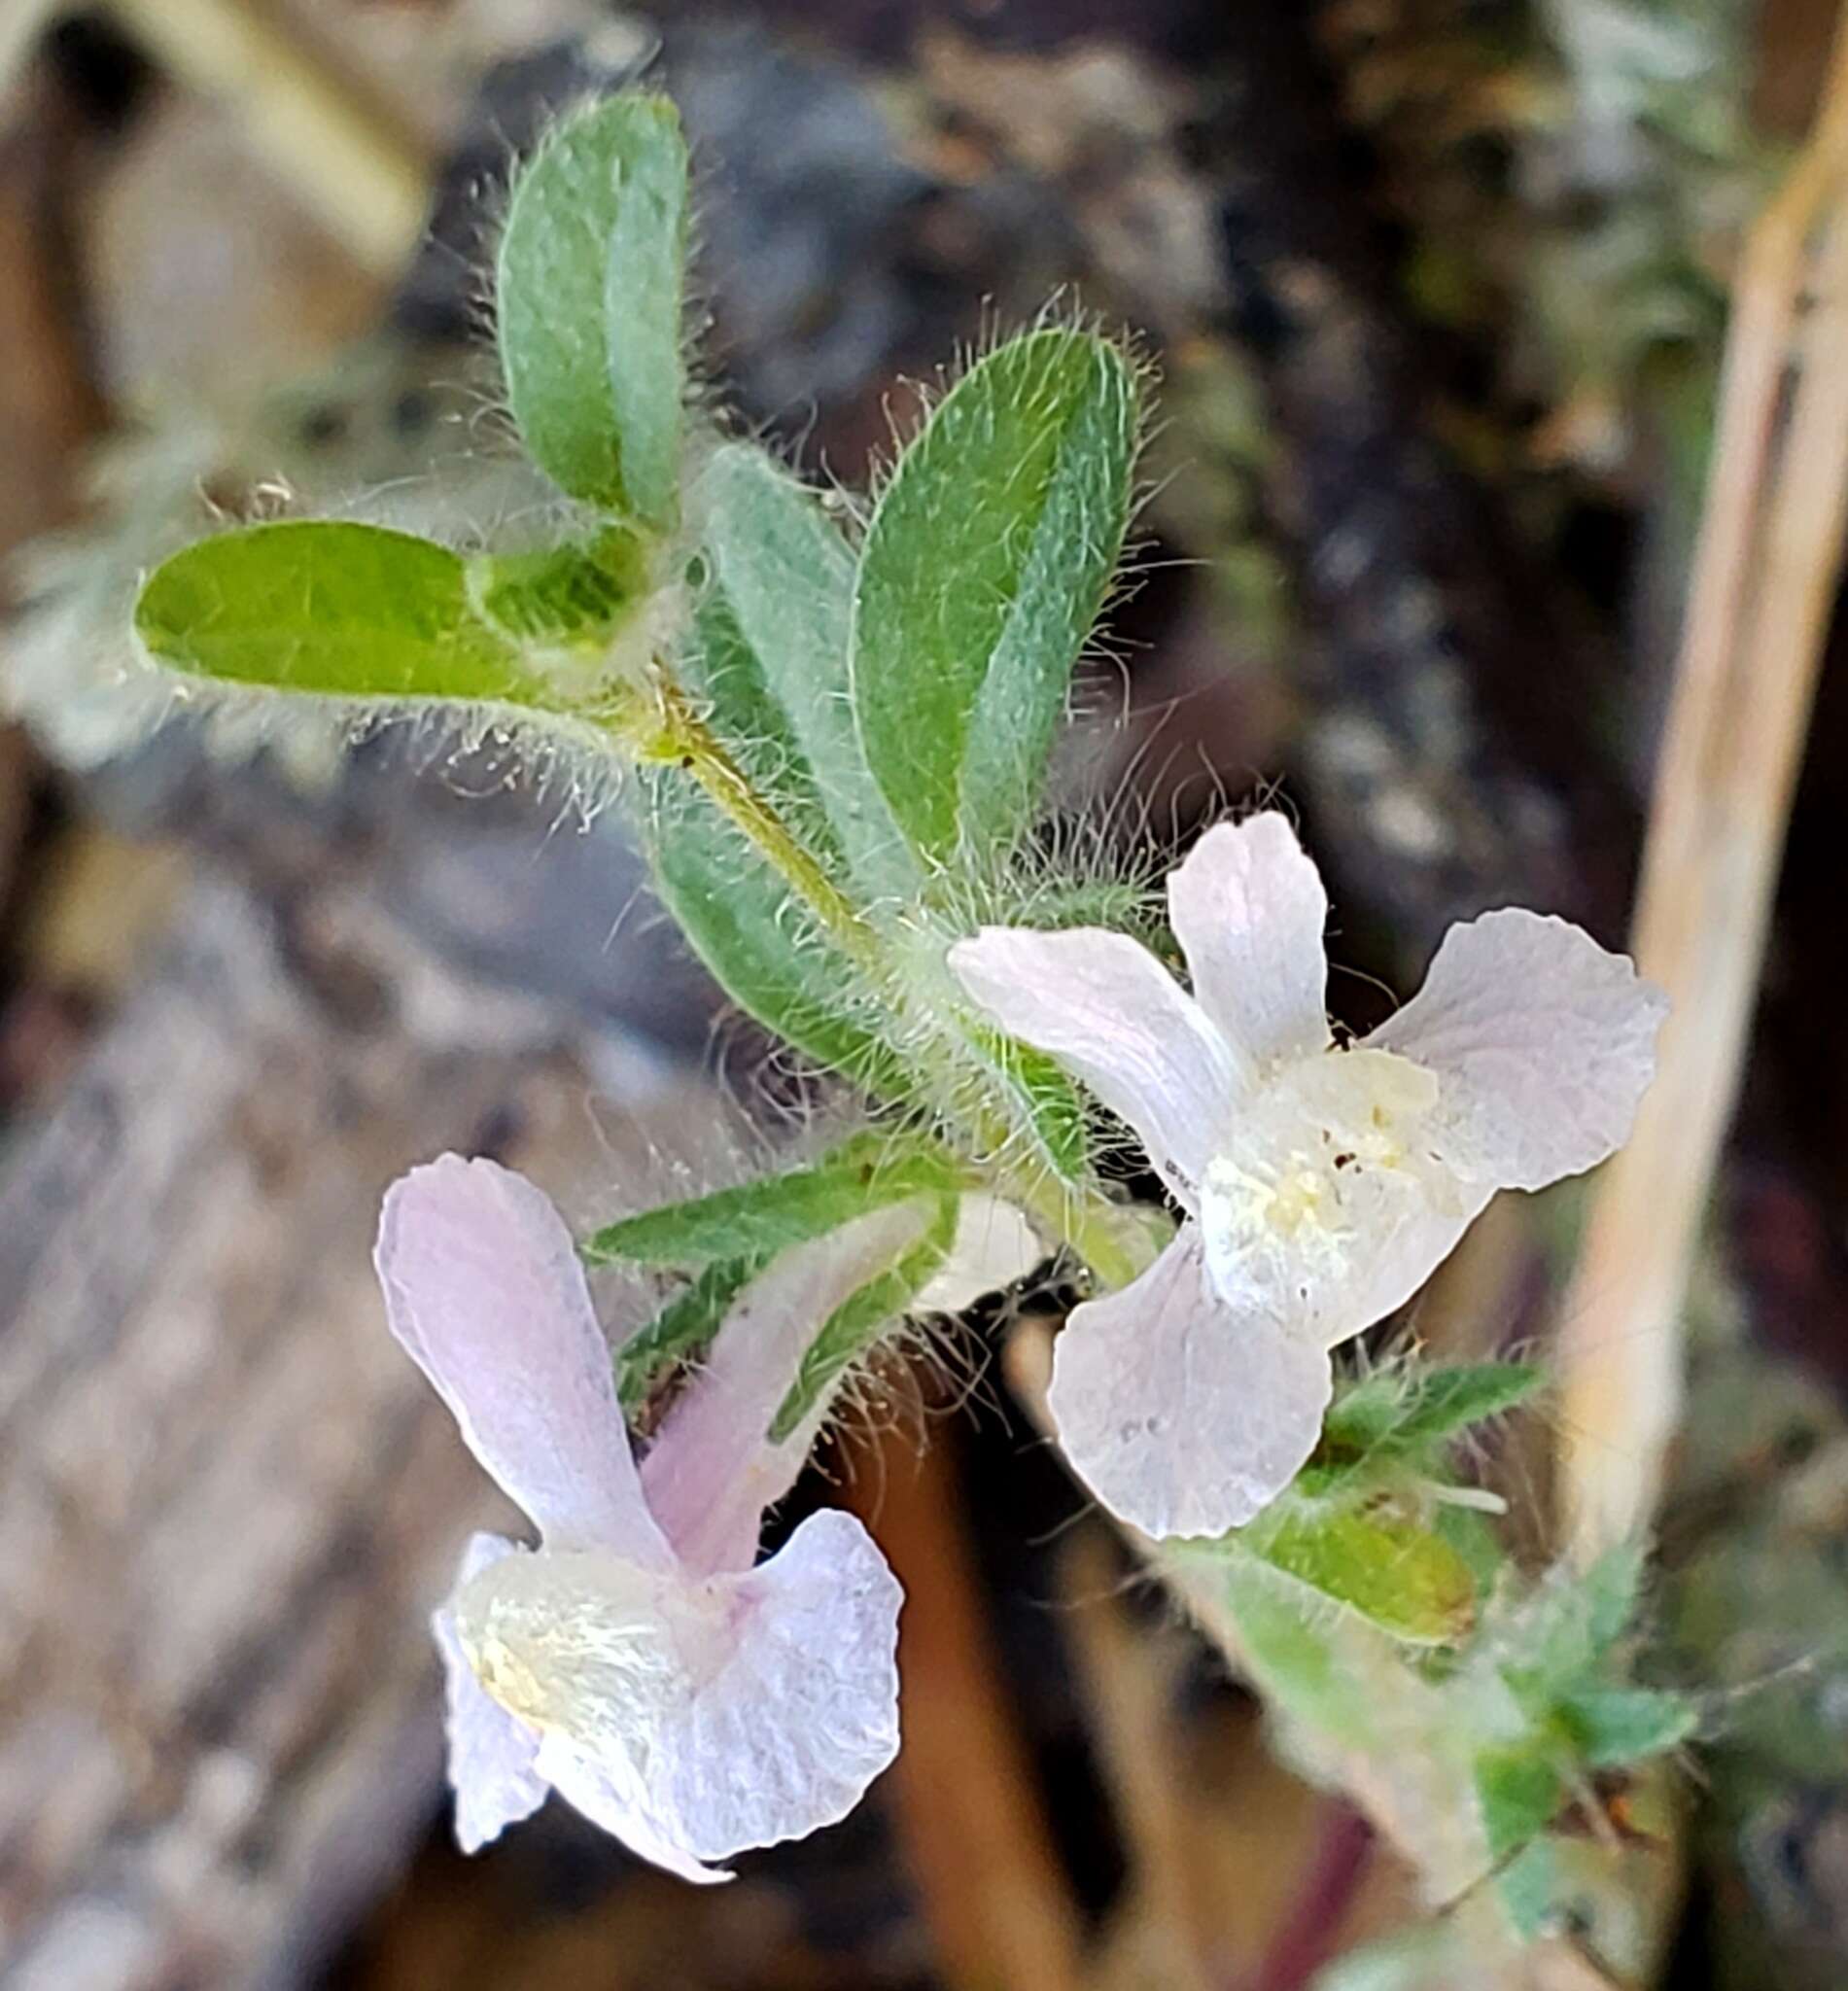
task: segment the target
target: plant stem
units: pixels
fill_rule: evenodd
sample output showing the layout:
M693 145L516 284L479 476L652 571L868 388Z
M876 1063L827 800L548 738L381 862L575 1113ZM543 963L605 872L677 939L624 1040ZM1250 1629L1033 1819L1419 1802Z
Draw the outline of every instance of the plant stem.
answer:
M1848 328L1848 17L1844 17L1812 143L1752 232L1739 270L1703 521L1671 708L1656 775L1632 944L1639 969L1666 990L1674 1007L1662 1034L1658 1070L1629 1141L1600 1174L1575 1280L1562 1310L1562 1492L1571 1548L1583 1561L1647 1524L1680 1403L1682 1315L1693 1252L1738 1086L1792 796L1841 564L1848 499L1848 380L1839 358Z
M910 1005L879 936L705 720L671 671L658 659L650 676L650 703L645 708L622 708L606 721L641 760L676 765L690 776L806 905L847 958L859 968L894 1014L903 1015ZM1033 1180L1023 1170L1010 1173L1007 1190L1078 1254L1107 1287L1121 1287L1138 1275L1147 1263L1120 1237L1118 1209L1094 1187L1076 1190L1050 1180ZM960 1087L951 1084L939 1103L953 1118L967 1118L954 1103ZM996 1130L976 1128L978 1139Z
M643 759L677 764L699 784L712 800L810 908L843 952L871 976L884 995L891 996L889 966L876 934L697 712L681 686L666 669L657 665L651 679L656 707L649 735L636 744Z

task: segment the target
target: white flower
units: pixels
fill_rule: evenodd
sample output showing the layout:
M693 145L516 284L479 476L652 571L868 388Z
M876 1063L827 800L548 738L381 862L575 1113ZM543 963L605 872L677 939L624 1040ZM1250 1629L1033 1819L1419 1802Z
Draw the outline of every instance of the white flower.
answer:
M1325 1018L1324 887L1284 818L1268 813L1211 829L1168 880L1169 919L1193 978L1191 996L1133 939L1108 931L990 928L951 949L950 962L969 996L1005 1030L1060 1059L1134 1130L1189 1220L1156 1263L1130 1286L1076 1308L1058 1343L1050 1404L1070 1462L1110 1511L1155 1537L1217 1535L1251 1519L1287 1485L1313 1448L1332 1387L1329 1349L1391 1312L1416 1291L1498 1188L1534 1189L1594 1166L1624 1140L1649 1079L1665 999L1573 925L1521 910L1494 911L1447 934L1420 994L1362 1043L1337 1042Z
M673 1405L645 1459L635 1458L613 1386L611 1357L567 1228L540 1191L491 1162L447 1156L397 1182L385 1200L376 1258L392 1329L445 1400L474 1455L540 1528L536 1553L485 1534L471 1541L454 1593L433 1622L446 1666L448 1729L458 1838L471 1852L556 1792L640 1854L691 1880L725 1879L705 1863L810 1832L846 1815L898 1749L895 1645L901 1589L859 1521L838 1511L810 1517L773 1557L753 1568L763 1510L787 1492L807 1454L823 1409L779 1445L765 1436L806 1349L834 1310L915 1242L928 1215L915 1204L878 1211L782 1255L734 1301L702 1371Z

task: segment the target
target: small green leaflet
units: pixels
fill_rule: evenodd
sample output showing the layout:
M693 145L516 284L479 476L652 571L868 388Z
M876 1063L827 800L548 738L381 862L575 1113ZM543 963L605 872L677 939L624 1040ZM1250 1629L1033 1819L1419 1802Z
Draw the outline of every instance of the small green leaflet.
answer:
M650 579L645 551L634 535L614 527L592 541L535 551L477 555L466 563L470 603L480 619L519 646L601 652L649 593Z
M1052 739L1065 703L1072 667L1098 615L1120 560L1128 525L1138 418L1136 374L1122 351L1101 338L1073 329L1045 329L1013 340L981 360L950 392L901 457L881 496L864 544L855 588L849 669L865 758L890 809L927 866L987 865L1016 843L1036 812Z
M989 1066L1018 1116L1029 1131L1041 1159L1064 1181L1080 1182L1089 1165L1089 1128L1083 1100L1057 1062L1034 1048L978 1026L968 1031L968 1040Z
M531 455L569 496L660 534L671 530L678 518L683 388L680 325L686 212L686 154L677 111L665 96L637 92L606 99L563 121L515 180L497 266L498 337L509 406Z
M922 880L864 760L849 697L847 657L855 560L843 535L816 497L755 447L732 443L716 451L698 483L702 536L712 570L712 586L731 619L730 639L750 656L761 691L758 709L734 727L720 709L711 718L742 757L757 742L776 751L785 770L795 766L846 856L849 877L862 900L915 895Z
M884 1011L864 986L857 969L834 945L784 880L706 796L692 778L673 767L644 773L655 891L700 960L736 1004L822 1066L833 1069L877 1098L903 1099L910 1090L904 1065L879 1032Z
M1596 1769L1628 1766L1681 1746L1698 1727L1698 1711L1691 1700L1679 1694L1641 1687L1588 1686L1565 1693L1559 1703L1559 1714L1583 1761Z
M1286 1576L1353 1610L1403 1644L1454 1645L1468 1634L1476 1618L1476 1587L1468 1564L1443 1537L1408 1519L1338 1505L1292 1502L1287 1495L1257 1520L1227 1540L1237 1551L1256 1555Z
M1478 1423L1504 1414L1531 1398L1545 1381L1542 1371L1531 1365L1506 1361L1437 1368L1395 1367L1383 1370L1344 1388L1331 1407L1324 1425L1323 1449L1332 1453L1400 1454L1432 1447Z
M616 1351L617 1390L625 1411L632 1413L644 1403L656 1379L669 1364L697 1354L711 1344L733 1302L748 1282L765 1268L767 1260L759 1254L714 1260L660 1309L655 1317L624 1342Z
M959 1199L951 1194L940 1197L928 1232L889 1270L864 1286L830 1316L801 1361L796 1379L774 1418L769 1434L772 1443L781 1443L790 1437L827 1394L844 1372L870 1347L889 1323L905 1312L946 1258L954 1240Z
M281 521L208 537L169 558L147 579L135 608L134 631L149 655L174 671L222 682L339 699L382 703L490 703L545 711L562 703L542 678L526 668L507 637L478 619L471 600L467 565L457 553L412 535L354 522Z
M581 1242L580 1254L592 1265L622 1261L666 1266L692 1267L751 1256L765 1258L828 1233L870 1211L920 1196L953 1196L960 1188L960 1171L954 1158L939 1147L871 1134L854 1136L814 1166L742 1183L696 1199L652 1209L605 1227Z

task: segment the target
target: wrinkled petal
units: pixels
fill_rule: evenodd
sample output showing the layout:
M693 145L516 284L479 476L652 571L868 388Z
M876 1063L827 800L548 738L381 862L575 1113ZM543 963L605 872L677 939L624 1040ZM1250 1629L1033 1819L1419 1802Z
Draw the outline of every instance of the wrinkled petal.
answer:
M1221 823L1205 832L1167 881L1170 922L1188 963L1195 996L1214 1025L1254 1072L1280 1060L1319 1050L1327 1043L1325 929L1329 903L1319 873L1282 814L1269 810L1238 823Z
M535 1186L492 1162L448 1155L401 1178L385 1197L375 1259L393 1332L441 1395L476 1458L550 1540L604 1544L641 1562L665 1566L672 1557L646 1508L615 1392L610 1349L596 1319L571 1236L552 1205Z
M1088 1486L1111 1512L1152 1537L1215 1536L1250 1520L1287 1485L1314 1448L1333 1386L1328 1356L1321 1348L1258 1318L1239 1318L1222 1303L1204 1276L1200 1233L1189 1225L1147 1272L1127 1287L1076 1308L1056 1344L1049 1404L1068 1459Z
M1018 1282L1045 1261L1049 1253L1023 1213L1013 1204L986 1193L971 1193L960 1198L955 1236L943 1265L919 1292L913 1304L913 1312L959 1314L984 1298Z
M757 1569L689 1582L639 1569L603 1551L542 1553L498 1564L456 1597L457 1633L485 1687L543 1733L538 1768L565 1798L647 1858L697 1879L697 1865L807 1833L844 1816L897 1750L895 1639L901 1589L862 1527L846 1514L824 1513L808 1519L780 1554Z
M1581 929L1559 919L1510 908L1450 928L1436 955L1423 989L1367 1041L1412 1058L1439 1077L1436 1138L1450 1166L1470 1179L1495 1186L1535 1189L1596 1165L1624 1141L1655 1068L1655 1042L1668 1006L1662 993L1639 979L1628 958L1607 952Z
M723 1319L705 1365L675 1403L643 1465L643 1484L651 1511L683 1565L693 1573L749 1568L754 1560L763 1512L785 1494L805 1464L824 1406L780 1444L769 1442L768 1430L794 1380L803 1356L835 1310L863 1286L889 1270L922 1236L930 1216L928 1204L915 1200L862 1216L811 1242L786 1250L742 1290Z
M1139 1135L1154 1165L1176 1196L1187 1203L1223 1129L1239 1085L1239 1065L1204 1012L1148 951L1127 936L1090 927L1052 932L990 926L952 947L947 961L967 994L1003 1030L1060 1060Z
M1249 1323L1321 1349L1330 1349L1378 1322L1411 1300L1454 1248L1492 1192L1484 1188L1464 1202L1442 1205L1411 1199L1382 1207L1371 1222L1312 1247L1285 1239L1269 1250L1251 1250L1245 1236L1229 1225L1220 1198L1209 1189L1203 1201L1200 1222L1210 1284L1242 1334Z
M538 1732L508 1712L483 1691L461 1645L452 1609L446 1605L433 1614L432 1626L444 1667L448 1775L455 1794L454 1830L461 1850L471 1855L498 1836L505 1827L532 1815L544 1801L549 1785L535 1765L540 1742ZM477 1532L467 1544L458 1576L458 1588L506 1555L518 1553L514 1544L497 1536Z
M730 1872L702 1863L661 1834L645 1810L601 1770L598 1764L575 1750L567 1738L554 1734L546 1736L540 1748L540 1764L552 1788L586 1818L615 1837L635 1855L685 1880L698 1884L721 1884L735 1877Z
M736 1583L733 1594L745 1616L731 1662L710 1680L672 1734L664 1809L694 1851L707 1858L796 1837L844 1818L896 1755L899 1744L896 1639L903 1590L862 1524L851 1515L828 1509L806 1519L780 1553Z

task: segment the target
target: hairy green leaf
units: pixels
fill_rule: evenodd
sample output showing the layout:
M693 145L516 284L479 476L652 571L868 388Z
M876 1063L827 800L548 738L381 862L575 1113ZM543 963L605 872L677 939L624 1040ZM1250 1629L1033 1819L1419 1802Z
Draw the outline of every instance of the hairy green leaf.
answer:
M1469 1632L1475 1618L1476 1589L1468 1563L1439 1535L1410 1520L1345 1507L1299 1506L1285 1499L1229 1541L1238 1549L1256 1555L1282 1573L1358 1613L1401 1642L1419 1645L1456 1644Z
M1677 1747L1693 1732L1699 1722L1694 1704L1680 1694L1638 1687L1587 1686L1565 1694L1558 1710L1585 1762L1594 1767L1619 1767L1636 1764Z
M477 555L466 563L470 602L480 618L517 645L597 652L604 648L648 596L650 578L645 551L634 535L616 527L588 542L528 552Z
M833 1312L802 1358L795 1380L776 1414L769 1434L772 1443L782 1443L797 1430L844 1374L910 1306L946 1258L954 1240L959 1205L956 1194L942 1195L927 1232L892 1268L865 1285Z
M471 602L466 563L451 550L411 535L357 522L282 521L227 532L188 546L156 569L143 587L135 611L135 631L147 653L177 672L225 682L348 700L379 702L483 702L544 710L560 702L546 681L524 667L512 643L477 618Z
M781 759L785 787L798 781L827 821L861 897L914 896L921 881L909 851L865 763L849 696L848 647L855 561L846 539L816 497L754 446L733 443L718 449L701 478L702 528L715 591L729 615L731 642L750 658L760 691L750 710L732 715L721 698L712 716L715 726L745 758L755 745Z
M1557 1815L1565 1799L1564 1781L1559 1768L1550 1756L1529 1745L1485 1748L1476 1759L1474 1779L1491 1860L1502 1861L1542 1834Z
M609 98L564 120L514 182L496 274L498 337L509 406L527 446L540 466L571 496L657 532L670 531L678 516L682 413L681 301L686 213L686 154L677 111L665 96L636 92Z
M1383 1370L1343 1389L1331 1407L1324 1427L1324 1449L1330 1451L1374 1454L1386 1450L1397 1454L1432 1447L1478 1423L1504 1414L1529 1399L1543 1383L1543 1372L1531 1365L1504 1361L1436 1368L1403 1366Z
M979 1027L969 1032L969 1040L1008 1099L1017 1117L1030 1135L1039 1156L1063 1180L1075 1183L1084 1179L1089 1164L1089 1126L1083 1099L1057 1062L1034 1048Z
M971 850L985 859L1015 843L1036 810L1052 738L1065 702L1072 666L1098 614L1121 556L1130 512L1137 417L1137 377L1125 356L1105 340L1072 329L1046 329L1016 339L984 358L952 390L900 459L879 501L860 560L854 608L850 674L866 758L891 811L926 863L948 867Z
M688 1284L666 1303L651 1320L624 1343L615 1353L618 1393L625 1410L634 1412L645 1399L656 1379L670 1363L697 1354L711 1344L739 1291L768 1263L761 1253L713 1260Z
M824 1235L868 1212L914 1197L955 1194L960 1175L955 1159L936 1145L871 1133L854 1137L813 1166L748 1181L702 1197L649 1210L600 1229L581 1243L580 1252L592 1265L621 1260L657 1265L688 1267L748 1256L766 1257Z
M801 1052L880 1098L904 1099L911 1089L904 1064L880 1031L886 1015L854 963L839 950L779 874L717 810L688 775L665 767L648 773L649 841L658 894L702 962L736 1003Z

